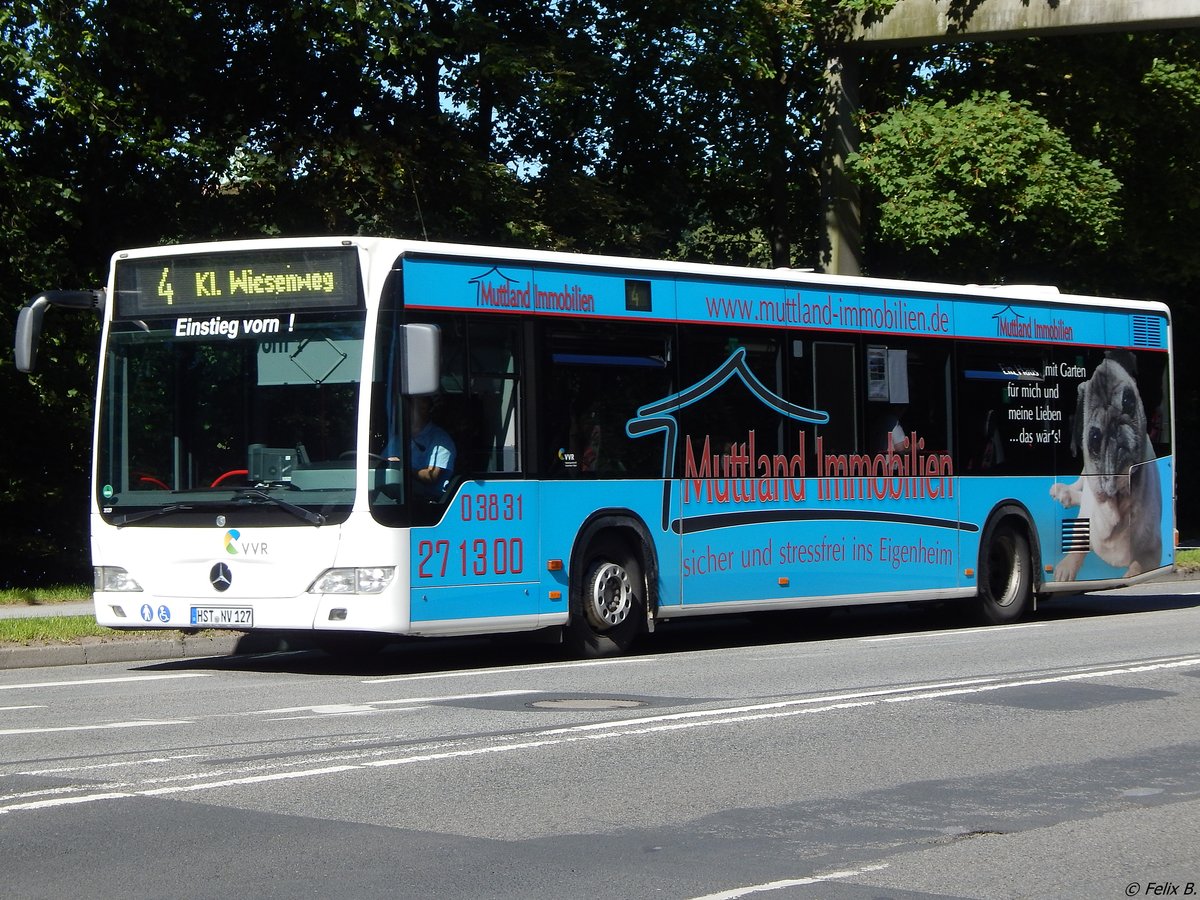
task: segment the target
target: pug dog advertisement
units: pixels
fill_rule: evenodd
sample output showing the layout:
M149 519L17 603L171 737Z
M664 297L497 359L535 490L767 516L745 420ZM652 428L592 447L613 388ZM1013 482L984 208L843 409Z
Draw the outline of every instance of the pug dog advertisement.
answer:
M1074 483L1054 483L1049 492L1066 509L1078 509L1078 519L1087 521L1090 549L1069 551L1055 566L1054 581L1075 581L1089 553L1122 572L1123 577L1132 577L1162 566L1162 486L1148 429L1147 416L1137 381L1136 359L1130 352L1108 351L1087 380L1079 384L1070 448L1076 458L1082 457L1082 473Z

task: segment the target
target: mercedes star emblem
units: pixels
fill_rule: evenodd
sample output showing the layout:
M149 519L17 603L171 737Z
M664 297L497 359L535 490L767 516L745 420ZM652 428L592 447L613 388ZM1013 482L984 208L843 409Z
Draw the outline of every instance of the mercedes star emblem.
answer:
M209 577L210 582L216 591L221 592L228 590L231 585L232 575L230 568L224 563L218 563L211 568Z

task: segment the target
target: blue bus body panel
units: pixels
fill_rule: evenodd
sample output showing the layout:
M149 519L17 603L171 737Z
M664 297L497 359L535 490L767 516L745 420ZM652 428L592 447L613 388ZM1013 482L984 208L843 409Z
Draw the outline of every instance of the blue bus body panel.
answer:
M544 611L546 593L540 584L545 574L540 545L541 485L535 482L507 481L492 483L467 480L447 502L438 525L410 530L410 574L411 618L414 623L470 618L532 616Z
M833 497L832 482L809 479L784 489L782 479L759 484L763 495L744 502L703 498L684 503L684 482L670 484L667 522L663 519L664 483L652 480L467 483L458 491L440 525L412 530L413 577L412 622L566 613L567 567L576 537L597 509L644 522L658 556L660 613L668 616L673 608L722 603L777 601L782 605L845 598L974 589L982 533L990 512L1005 504L1026 509L1035 526L1042 581L1050 581L1062 555L1063 526L1078 516L1052 499L1053 476L1003 478L969 477L954 479L953 496L898 499L874 506L861 498ZM1113 565L1089 551L1076 578L1080 583L1124 579L1127 566ZM1173 533L1168 495L1163 492L1159 517L1161 545L1160 567L1173 564ZM492 499L498 497L501 511L511 497L521 497L521 519L487 519ZM1152 464L1161 485L1171 484L1171 459ZM552 573L545 565L551 559L563 560L564 570ZM687 511L683 517L669 515L682 504ZM785 497L770 497L772 491L793 491ZM540 503L540 528L534 519Z
M1155 456L1150 443L1168 453L1169 434L1156 433L1170 404L1153 405L1153 379L1137 382L1142 468L1130 517L1144 522L1143 550L1125 548L1109 523L1113 515L1095 474L1086 474L1073 433L1078 401L1102 365L1116 366L1106 348L1141 352L1165 372L1169 333L1166 315L1150 307L1125 312L1048 293L1015 299L975 292L862 290L769 278L712 278L588 265L583 256L578 267L506 260L415 256L404 262L404 302L409 309L576 318L758 326L797 336L861 333L866 345L894 338L962 340L958 391L987 401L959 402L960 419L946 441L980 440L972 416L995 413L1008 467L980 466L961 445L953 453L921 443L912 451L822 453L821 427L851 413L840 409L808 409L777 395L765 385L782 380L775 372L753 372L745 346L732 339L727 356L692 385L623 413L628 439L661 442L661 478L465 482L437 526L412 531L414 621L565 613L571 552L589 517L609 511L643 523L657 553L660 611L727 603L901 597L973 593L988 519L1001 505L1021 508L1033 524L1038 583L1116 581L1173 563L1173 458ZM754 431L720 436L714 417L684 410L722 391L728 404L763 404L800 451L754 450ZM548 560L562 560L564 571L549 571Z
M1133 347L1167 350L1168 330L1165 315L1116 312L1048 292L1043 302L992 297L881 290L850 290L843 286L818 287L757 280L749 269L745 280L705 279L681 273L675 277L656 272L620 271L587 267L585 256L572 268L490 259L416 257L404 260L405 304L413 308L617 319L718 323L776 328L787 327L876 334L911 335L1100 347ZM643 307L630 299L631 282L644 287L647 304Z

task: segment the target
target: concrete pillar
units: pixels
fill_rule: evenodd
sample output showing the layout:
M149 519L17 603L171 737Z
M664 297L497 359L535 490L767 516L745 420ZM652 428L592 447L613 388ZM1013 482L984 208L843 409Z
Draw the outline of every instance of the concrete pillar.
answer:
M826 70L826 119L821 171L821 183L824 213L824 239L819 267L825 273L858 276L862 271L862 241L859 191L846 175L845 158L858 148L858 132L854 117L858 109L859 61L858 50L844 47L841 56L828 60Z

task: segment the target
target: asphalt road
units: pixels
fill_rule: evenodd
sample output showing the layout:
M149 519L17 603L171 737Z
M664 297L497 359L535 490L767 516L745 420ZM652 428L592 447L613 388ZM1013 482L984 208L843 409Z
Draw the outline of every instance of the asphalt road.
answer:
M1195 894L1200 884L1200 582L1169 582L1047 605L1029 622L1004 628L971 628L939 611L886 608L837 615L822 623L732 619L663 627L645 653L611 661L568 661L547 647L465 641L409 643L373 658L336 660L316 652L0 671L0 895L16 897L313 897L698 898L1124 897Z

